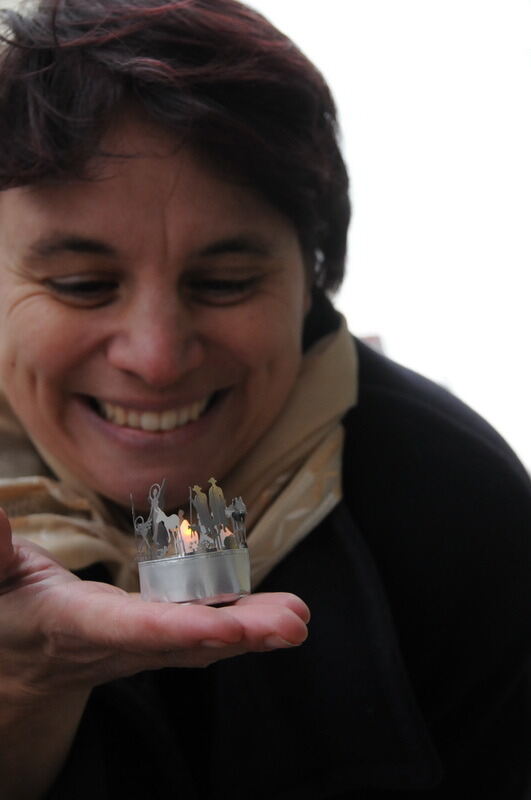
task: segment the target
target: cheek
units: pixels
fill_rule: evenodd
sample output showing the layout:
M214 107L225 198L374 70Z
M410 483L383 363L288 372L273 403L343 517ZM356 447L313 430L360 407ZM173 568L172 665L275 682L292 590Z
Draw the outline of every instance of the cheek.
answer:
M0 352L0 375L7 390L13 381L36 378L51 378L61 374L75 358L76 343L79 332L73 327L65 324L60 315L48 304L35 297L11 306L7 311L3 308L0 312L1 337Z
M287 366L291 361L297 360L301 352L301 322L294 319L283 309L277 309L274 314L261 314L251 315L245 319L239 318L232 326L227 326L224 338L224 349L231 352L238 362L253 370L275 365L281 368L283 363Z
M300 274L289 275L279 288L258 298L256 303L241 311L234 321L234 325L229 327L233 348L241 353L243 357L250 366L259 366L259 361L285 363L300 359L302 348L302 333L307 300L307 291L301 267Z

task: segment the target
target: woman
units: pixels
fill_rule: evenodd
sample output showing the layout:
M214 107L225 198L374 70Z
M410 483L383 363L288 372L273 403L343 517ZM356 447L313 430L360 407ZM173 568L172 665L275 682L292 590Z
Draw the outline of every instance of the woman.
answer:
M349 212L346 174L337 144L334 105L322 77L289 41L257 14L232 0L184 0L163 5L155 0L73 0L39 5L25 16L9 14L0 70L2 149L0 164L0 378L3 392L0 551L1 775L4 797L244 797L335 798L394 795L523 797L527 770L524 668L531 638L529 597L531 492L527 475L507 447L487 425L443 391L354 343L326 296L341 280ZM214 474L229 496L244 496L249 515L254 584L261 592L222 609L145 603L134 596L129 496L139 505L151 484L166 478L166 509L178 510L193 485L205 485ZM312 609L311 635L303 646L309 614L301 596Z

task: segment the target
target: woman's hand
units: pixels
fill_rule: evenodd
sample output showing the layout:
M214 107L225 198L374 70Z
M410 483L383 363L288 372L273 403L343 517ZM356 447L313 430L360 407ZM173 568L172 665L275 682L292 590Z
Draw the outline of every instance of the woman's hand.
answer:
M63 568L45 551L24 540L12 542L9 523L4 513L0 511L0 679L3 687L10 686L12 695L21 699L69 688L88 687L143 670L174 666L204 666L217 660L250 651L259 651L300 644L306 638L307 607L299 598L288 594L255 594L224 608L146 602L115 587L81 580Z
M288 594L255 594L224 608L164 603L149 603L106 584L82 581L66 570L45 551L25 540L13 541L7 516L0 509L0 741L9 730L10 746L0 758L0 779L4 786L13 786L11 797L39 797L39 790L45 790L65 758L91 688L98 684L143 670L167 667L205 666L215 661L250 651L259 651L300 644L306 638L307 607L299 598ZM20 786L22 764L28 765L33 760L33 773L27 793Z

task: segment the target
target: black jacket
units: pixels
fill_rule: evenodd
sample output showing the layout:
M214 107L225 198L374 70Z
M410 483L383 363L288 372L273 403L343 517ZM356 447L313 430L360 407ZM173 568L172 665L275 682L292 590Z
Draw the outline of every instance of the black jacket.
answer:
M95 689L67 764L50 798L185 800L309 800L359 798L525 798L531 755L526 670L531 643L531 486L526 472L502 439L482 420L445 391L360 345L360 402L345 419L344 500L265 580L259 589L294 591L311 607L310 637L300 648L239 657L201 670L168 670L140 675Z

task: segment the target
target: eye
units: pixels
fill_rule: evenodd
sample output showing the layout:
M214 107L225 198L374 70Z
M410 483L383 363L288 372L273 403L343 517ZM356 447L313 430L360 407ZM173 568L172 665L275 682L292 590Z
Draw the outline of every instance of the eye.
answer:
M249 277L233 279L210 277L190 277L187 281L187 288L193 301L209 305L231 305L242 301L251 295L258 286L263 278L259 275L254 275Z
M118 288L118 283L117 279L96 277L91 278L74 276L70 277L51 279L46 280L45 284L54 294L59 295L78 304L92 306L104 305L112 299Z

